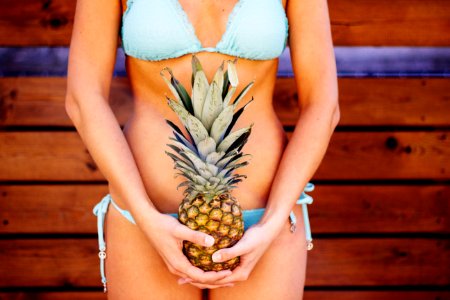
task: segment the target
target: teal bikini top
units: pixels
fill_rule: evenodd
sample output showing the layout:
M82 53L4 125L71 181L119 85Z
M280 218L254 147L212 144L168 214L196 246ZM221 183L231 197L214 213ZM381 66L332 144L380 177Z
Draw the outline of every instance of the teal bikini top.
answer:
M238 0L228 18L225 32L215 47L204 47L196 35L195 30L186 13L178 0L127 0L127 6L122 18L120 33L125 54L144 60L156 61L171 58L179 57L186 54L204 51L221 53L253 60L266 60L279 57L286 47L288 40L288 20L281 0Z

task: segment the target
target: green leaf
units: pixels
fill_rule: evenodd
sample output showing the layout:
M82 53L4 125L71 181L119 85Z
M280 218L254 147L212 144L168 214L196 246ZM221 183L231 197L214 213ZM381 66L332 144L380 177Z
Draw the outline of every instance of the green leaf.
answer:
M164 67L160 72L160 74L172 93L175 97L179 104L180 102L181 104L181 100L180 95L179 95L177 90L176 89L169 80L165 77L163 73L164 71L168 71L170 73L171 77L173 77L171 68L167 67Z
M189 152L184 152L184 153L186 156L194 166L198 173L200 170L206 168L206 164L198 157Z
M234 114L232 120L229 125L227 129L224 134L224 136L227 136L231 131L236 122L247 106L250 103L254 100L253 97L248 102L235 113ZM234 104L233 107L234 109Z
M208 163L215 164L225 155L225 152L221 151L223 152L213 152L207 155L206 159L204 160Z
M222 94L224 82L224 62L223 60L221 64L217 69L213 78L213 82L216 82L217 84L218 91L221 100L223 99L221 96Z
M196 72L196 73L194 81L192 98L193 104L194 115L198 118L201 119L202 112L206 97L208 92L209 86L209 84L205 74L202 70L200 70Z
M227 153L232 150L231 147L234 143L235 141L239 140L240 137L244 135L248 132L250 132L253 125L253 122L250 126L243 128L240 129L235 131L229 135L218 145L217 150L218 151L224 151Z
M237 88L235 87L231 87L228 91L227 95L226 96L223 101L223 106L228 106L231 100L231 99L235 92Z
M187 127L188 116L190 115L188 111L180 104L174 100L166 96L168 103L169 107L175 112L185 127Z
M222 101L218 86L216 81L213 81L208 90L208 91L203 108L201 120L205 127L209 132L213 122L222 110L223 101Z
M228 75L231 86L236 87L239 83L236 67L237 59L236 57L233 61L229 60L227 61L227 65Z
M197 147L198 149L199 155L201 158L201 159L206 161L206 158L210 153L215 152L216 148L216 143L213 138L209 137L207 137L198 143Z
M228 106L220 113L213 123L210 131L210 135L214 140L216 143L220 143L222 141L223 137L225 134L225 132L232 121L233 119L233 106Z
M209 137L208 133L206 129L203 125L202 122L195 117L191 115L190 114L187 118L187 128L193 139L195 144L197 145L202 141Z
M185 108L189 113L194 114L194 112L191 99L189 95L183 85L174 77L172 77L171 81L178 93L179 94L183 104Z
M234 102L233 101L233 105L235 108L240 101L245 95L248 91L253 85L255 81L253 79L240 93L236 98Z
M226 70L224 74L224 79L222 91L222 98L224 99L226 95L228 92L228 91L230 84L228 76L228 70Z

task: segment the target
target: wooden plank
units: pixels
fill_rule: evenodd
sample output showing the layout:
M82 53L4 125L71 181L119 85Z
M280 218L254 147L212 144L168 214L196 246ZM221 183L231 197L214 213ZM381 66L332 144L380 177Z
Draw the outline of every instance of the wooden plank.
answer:
M3 6L9 8L0 10L0 46L28 46L47 45L51 46L66 45L70 44L70 39L75 11L76 1L70 0L43 1L37 0L3 0Z
M427 233L431 232L450 233L450 208L449 204L450 198L450 185L434 185L430 186L418 185L389 185L385 184L367 185L345 185L321 184L316 186L314 191L308 193L315 200L308 208L313 233L355 233L359 232L378 233Z
M336 132L332 137L323 161L312 178L321 179L415 179L421 178L440 179L449 178L448 161L450 146L450 141L447 131L435 131L431 132Z
M109 192L107 184L91 185L46 185L0 185L0 233L89 233L93 234L97 232L97 228L96 217L93 213L93 209L96 203L100 201L105 194Z
M334 45L384 45L439 46L450 45L450 38L442 32L448 32L450 28L450 3L445 0L431 0L427 1L415 0L362 0L358 1L328 0ZM0 12L0 46L53 45L69 45L76 1L66 0L45 1L33 0L4 0L4 6L9 8Z
M69 291L59 292L47 292L6 292L0 293L0 299L3 300L106 300L108 295L100 291L96 292Z
M396 46L400 45L421 46L442 46L450 44L450 36L441 33L450 30L450 3L445 0L422 1L418 0L397 0L393 1L383 0L366 0L352 1L332 0L328 2L332 27L332 33L335 44L358 46L366 45L381 46Z
M446 239L414 238L333 238L316 239L313 250L308 252L308 263L306 279L306 286L396 286L400 285L429 286L444 286L450 284L450 258L449 254L450 240ZM36 286L95 287L100 286L100 278L98 268L97 239L5 239L0 241L0 260L3 264L0 268L0 287Z
M73 126L72 122L67 115L64 104L66 87L66 77L6 77L0 79L0 125L27 126ZM130 117L133 109L132 100L128 79L124 77L114 77L110 93L111 95L110 102L116 116L122 125L125 123L126 119Z
M0 180L55 180L59 181L64 180L105 180L88 151L83 144L77 132L0 132L0 144L2 147L0 154L1 165L0 163Z
M334 132L326 155L312 179L449 179L448 160L450 148L450 140L448 136L448 131L433 131L429 132ZM77 132L0 132L0 144L3 148L0 152L0 180L33 180L40 181L44 180L63 181L71 180L82 181L105 180L83 143Z
M339 78L339 97L341 112L341 118L339 126L396 125L421 126L444 126L450 124L449 114L448 95L449 78ZM0 80L0 126L74 126L65 111L64 104L66 81L65 77L7 77ZM274 97L274 108L283 125L295 125L298 117L298 94L294 78L278 78L276 85ZM127 78L113 78L110 102L119 123L123 125L132 113L133 103Z
M307 193L315 200L308 208L313 237L320 233L450 233L450 219L446 216L450 215L450 185L444 185L348 185L316 184L315 190ZM93 208L108 191L107 184L91 185L80 184L74 185L45 185L0 185L0 233L7 234L24 233L28 234L43 233L70 233L95 234L97 230L95 217L92 212Z
M342 291L328 291L304 290L304 300L327 300L331 299L336 300L390 300L394 299L399 300L412 300L435 299L450 299L450 292L444 291L361 291L354 290ZM78 292L68 291L66 292L8 292L0 293L0 299L5 300L95 300L106 299L107 295L100 291L96 292Z
M339 99L341 114L339 126L405 126L440 126L449 125L450 107L448 97L448 86L450 86L450 79L446 78L338 78L339 90ZM274 108L279 118L284 125L295 125L297 121L299 112L298 105L298 94L294 78L278 78L274 96Z

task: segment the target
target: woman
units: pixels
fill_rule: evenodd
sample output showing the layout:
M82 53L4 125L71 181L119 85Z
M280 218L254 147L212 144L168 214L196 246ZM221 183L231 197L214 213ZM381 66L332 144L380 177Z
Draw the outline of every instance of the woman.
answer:
M69 57L66 109L88 150L109 183L110 196L118 207L107 212L105 232L108 249L105 269L108 280L108 294L111 299L202 299L202 289L209 289L209 299L302 299L307 253L304 228L291 232L289 218L291 210L302 220L302 212L295 202L321 162L339 118L337 79L327 4L326 0L242 0L238 1L138 0L107 1L78 0L76 10ZM181 126L176 116L167 105L164 95L170 95L170 91L160 76L160 70L169 66L185 88L190 86L192 52L200 59L209 82L222 61L240 57L237 66L239 82L256 82L247 96L256 99L235 124L236 129L254 122L252 133L243 151L252 154L252 161L245 169L247 177L233 192L244 210L265 207L265 212L259 222L246 231L242 239L233 247L217 251L217 261L223 261L241 255L241 265L232 271L205 272L191 265L181 252L181 242L187 240L206 246L210 236L190 229L168 214L177 212L183 191L175 189L182 178L174 178L173 162L165 154L167 139L172 133L166 118ZM277 74L278 58L288 41L299 94L300 115L289 143L272 106L272 96ZM116 58L116 49L120 37L126 54L126 67L134 98L134 111L122 131L108 103L110 85ZM132 215L136 224L130 223L118 210L123 208Z

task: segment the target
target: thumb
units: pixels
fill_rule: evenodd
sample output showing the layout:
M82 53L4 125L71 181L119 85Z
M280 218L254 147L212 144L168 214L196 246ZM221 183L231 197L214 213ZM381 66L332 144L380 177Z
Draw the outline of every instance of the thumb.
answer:
M221 249L215 252L212 256L213 263L214 262L223 262L231 259L244 254L247 252L247 248L244 243L243 244L241 239L241 242L239 242L232 247L231 248L227 248Z
M205 233L198 231L193 230L188 227L184 225L180 224L181 225L178 225L175 231L175 236L180 239L185 240L207 247L214 245L215 241L214 237Z

